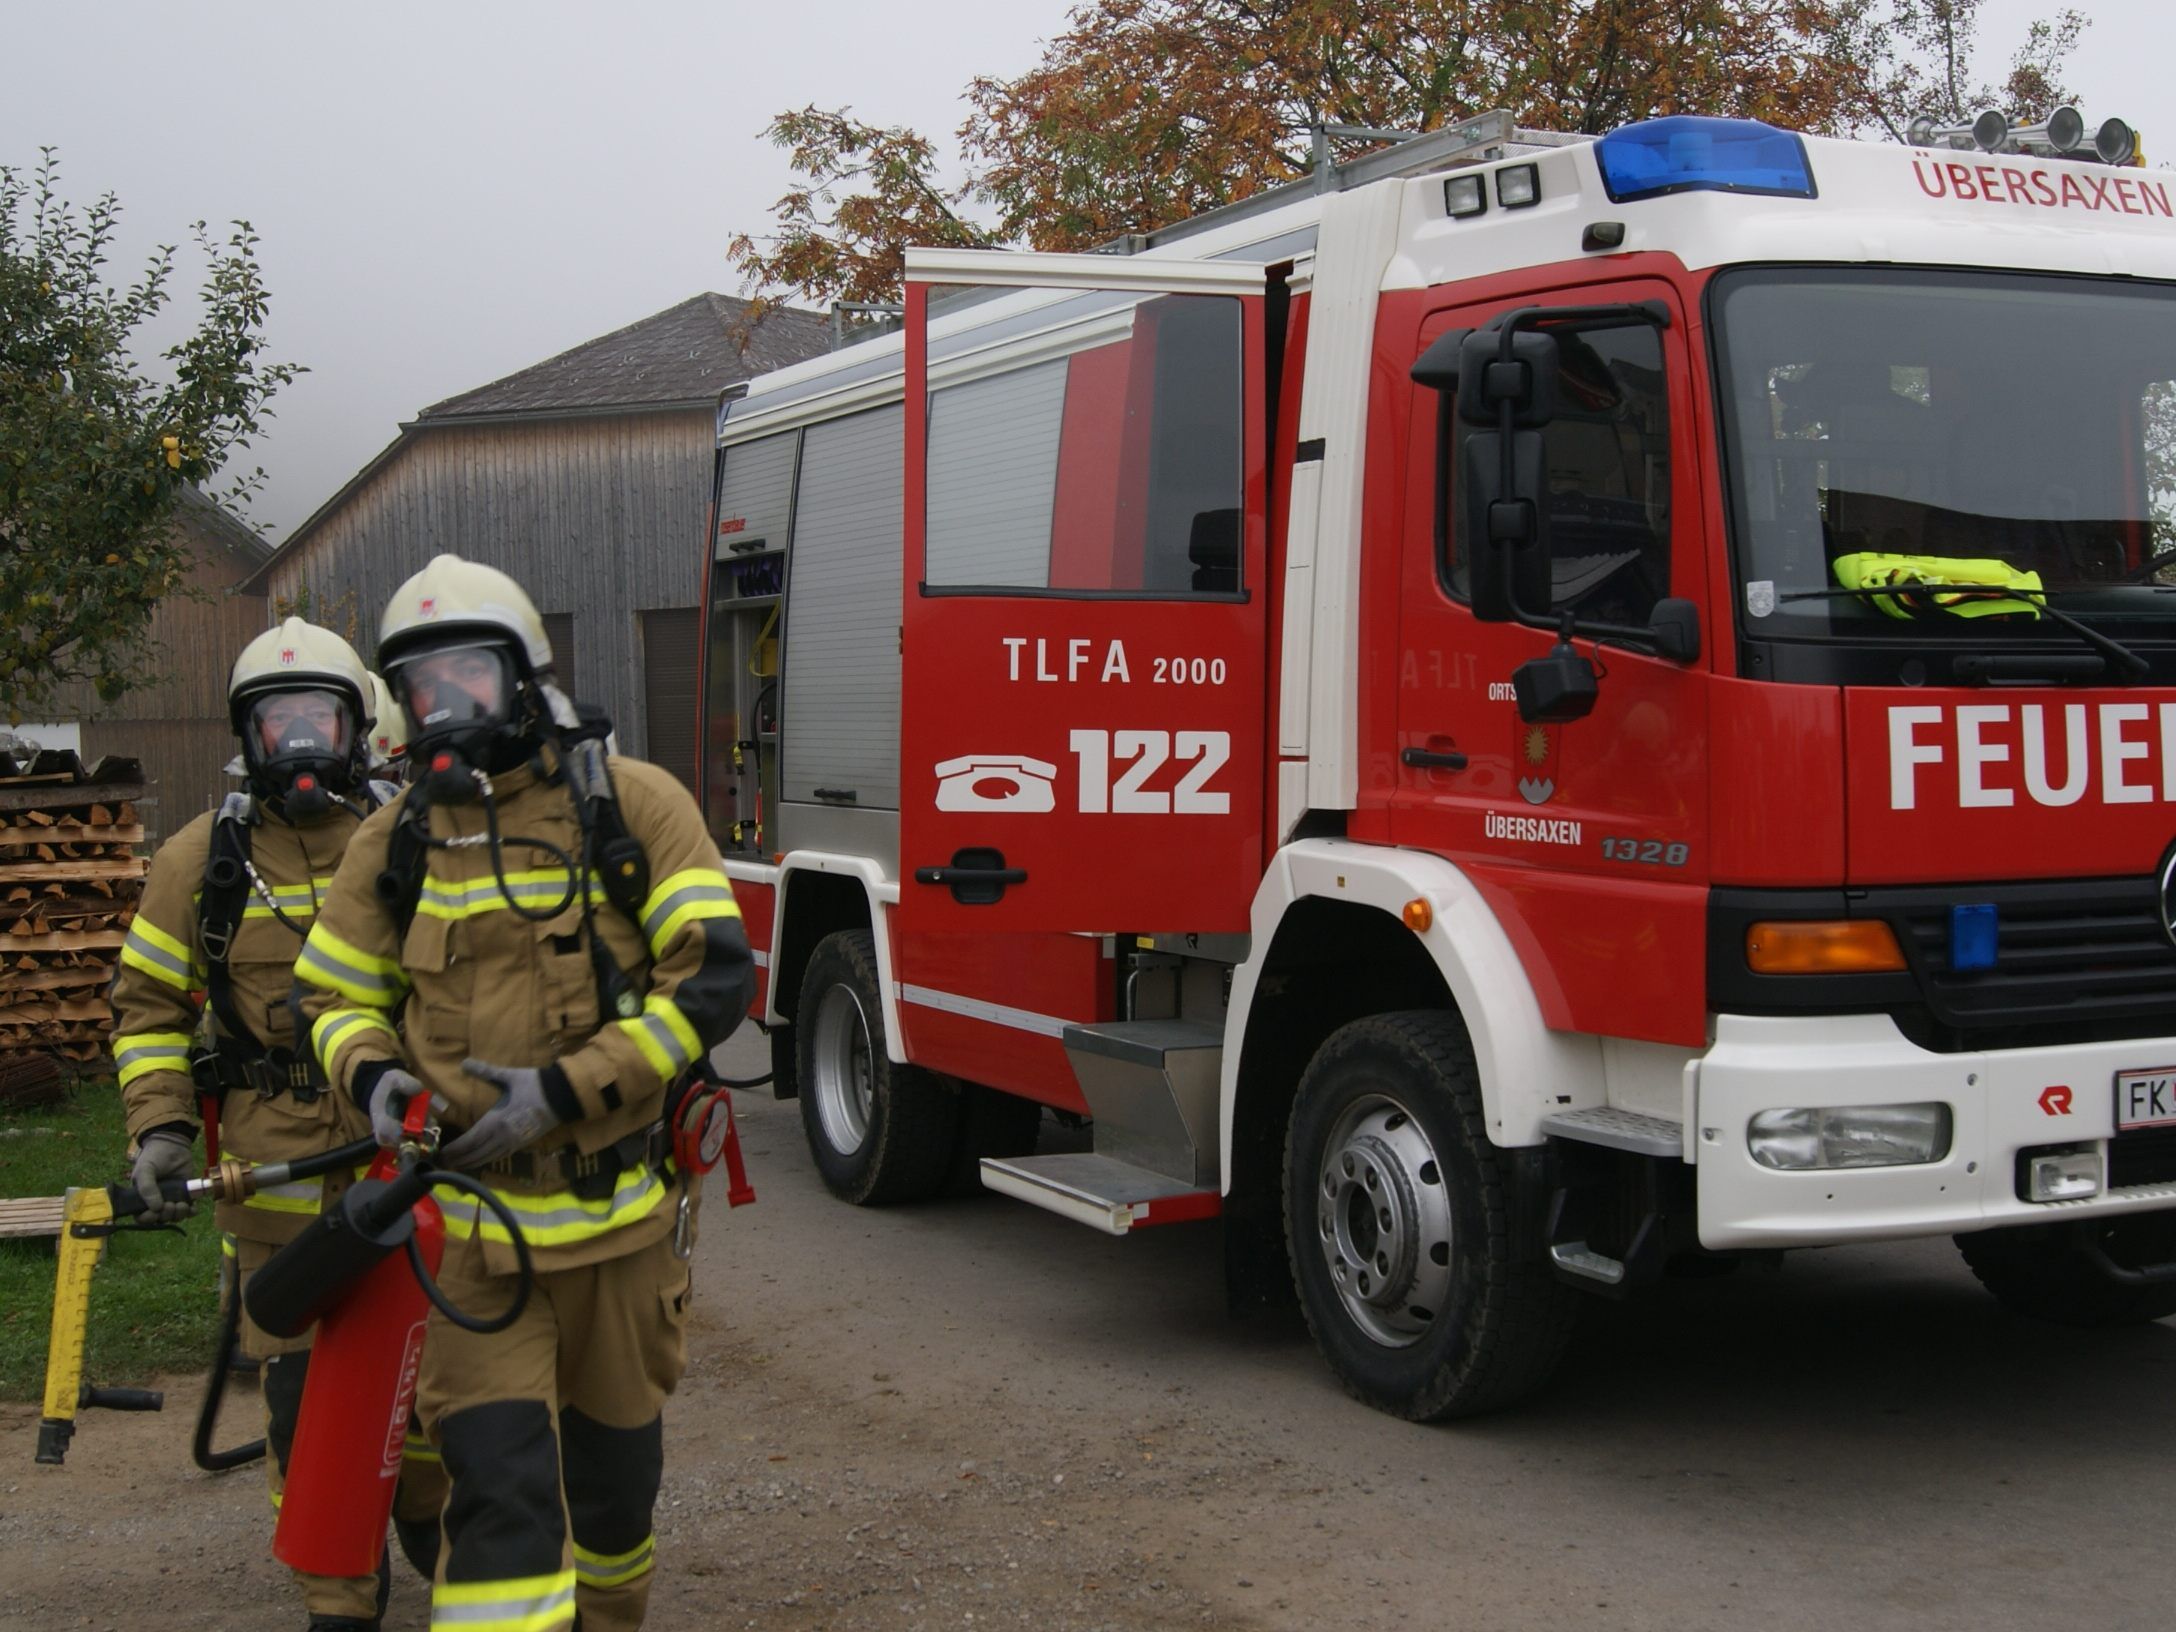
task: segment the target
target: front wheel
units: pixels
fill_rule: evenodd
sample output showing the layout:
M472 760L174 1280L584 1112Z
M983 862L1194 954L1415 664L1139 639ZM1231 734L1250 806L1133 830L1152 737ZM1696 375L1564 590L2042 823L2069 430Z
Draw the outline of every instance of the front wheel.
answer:
M798 1094L806 1138L819 1174L831 1192L855 1205L920 1200L939 1191L948 1176L959 1113L958 1097L932 1074L916 1066L895 1064L888 1057L873 936L866 930L834 932L818 944L805 972L794 1027Z
M2011 1227L1960 1235L1954 1240L1977 1279L2005 1308L2030 1318L2084 1329L2139 1324L2176 1315L2176 1284L2128 1284L2110 1278L2083 1249L2067 1225ZM2176 1211L2118 1216L2095 1226L2095 1245L2107 1259L2125 1270L2140 1270L2176 1262Z
M1289 1124L1284 1180L1287 1245L1299 1298L1319 1349L1351 1394L1378 1409L1415 1421L1472 1415L1514 1402L1544 1385L1569 1341L1578 1295L1557 1281L1541 1251L1538 1214L1487 1137L1471 1043L1455 1015L1422 1011L1374 1017L1345 1025L1321 1046L1300 1081Z

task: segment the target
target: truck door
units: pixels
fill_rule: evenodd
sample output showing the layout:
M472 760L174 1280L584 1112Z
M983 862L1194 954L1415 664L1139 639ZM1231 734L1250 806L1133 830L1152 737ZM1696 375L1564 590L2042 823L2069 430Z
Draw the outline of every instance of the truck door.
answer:
M1643 627L1657 601L1672 595L1703 605L1704 651L1692 666L1616 646L1602 648L1600 697L1589 717L1564 725L1524 722L1513 697L1512 671L1555 644L1550 631L1474 619L1466 594L1466 530L1455 490L1440 547L1433 522L1437 394L1417 387L1402 561L1393 841L1453 857L1478 884L1515 938L1552 1027L1658 1041L1699 1042L1704 1024L1703 954L1708 832L1708 649L1727 620L1708 621L1700 449L1682 310L1668 284L1640 281L1573 290L1542 306L1662 301L1669 324L1628 319L1559 327L1558 413L1546 432L1554 612ZM1526 299L1435 312L1421 326L1418 351L1450 329L1476 329Z
M909 250L907 266L905 580L902 632L901 925L910 931L1243 931L1260 871L1265 690L1265 271L1259 266L1074 255Z

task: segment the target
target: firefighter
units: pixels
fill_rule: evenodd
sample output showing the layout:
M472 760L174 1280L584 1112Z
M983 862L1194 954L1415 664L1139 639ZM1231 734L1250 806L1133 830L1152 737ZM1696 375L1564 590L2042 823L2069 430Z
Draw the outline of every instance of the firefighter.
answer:
M694 1193L668 1162L667 1097L743 1017L752 989L752 960L722 863L690 794L662 769L604 753L604 722L579 719L552 682L549 639L526 593L503 573L442 554L396 591L383 620L378 660L410 723L410 786L356 836L297 966L297 1002L326 1072L389 1145L410 1096L427 1088L442 1106L443 1164L475 1171L520 1223L533 1258L532 1292L514 1325L485 1336L432 1313L415 1409L450 1478L432 1624L482 1625L609 1632L642 1624L654 1560L652 1517L663 1468L662 1404L682 1373ZM518 1262L509 1230L470 1197L441 1189L448 1241L439 1284L453 1306L486 1319L511 1304Z
M404 775L408 729L404 713L394 700L383 679L373 670L368 675L374 719L370 734L369 760L373 774L396 780Z
M161 1201L159 1180L195 1175L199 1096L216 1105L223 1153L250 1163L309 1157L365 1136L368 1119L329 1088L306 1048L297 1049L289 1000L293 966L343 853L376 796L366 778L366 733L371 722L367 673L346 640L295 617L250 641L233 666L227 695L247 788L183 827L155 855L122 951L113 996L117 1020L113 1047L134 1155L132 1178L148 1201L147 1222L170 1222L192 1211L193 1203ZM336 1174L263 1190L241 1203L220 1203L216 1220L235 1273L231 1295L351 1181ZM277 1509L308 1365L310 1337L276 1340L243 1316L242 1351L261 1362L271 1500ZM297 1575L311 1628L377 1627L390 1578L380 1573L352 1580ZM403 1469L402 1511L434 1521L437 1497L425 1467Z

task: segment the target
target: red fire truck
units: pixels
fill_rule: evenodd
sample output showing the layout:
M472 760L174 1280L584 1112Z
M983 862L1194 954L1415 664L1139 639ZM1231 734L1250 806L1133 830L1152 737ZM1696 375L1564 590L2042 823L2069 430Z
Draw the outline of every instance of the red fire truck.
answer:
M1522 132L1501 114L1391 147L1297 186L1098 253L910 252L903 330L760 379L724 408L706 570L705 795L766 976L759 1009L824 1183L851 1203L903 1202L969 1180L1111 1232L1218 1216L1235 1296L1297 1295L1325 1358L1360 1399L1415 1419L1473 1413L1529 1393L1561 1354L1580 1293L1628 1294L1676 1264L1841 1242L1952 1234L1991 1293L2022 1313L2090 1327L2176 1313L2176 180L2063 152L2077 133L1922 133L1922 148L1813 139L1742 121L1671 117L1589 140ZM1092 1148L1035 1154L1046 1111L1092 1129Z

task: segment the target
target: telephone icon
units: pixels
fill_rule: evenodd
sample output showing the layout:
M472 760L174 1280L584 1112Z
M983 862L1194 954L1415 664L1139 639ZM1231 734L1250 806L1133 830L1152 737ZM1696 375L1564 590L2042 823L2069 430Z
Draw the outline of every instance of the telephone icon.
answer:
M1054 764L1022 755L969 755L942 761L933 768L939 780L935 802L936 809L949 812L1034 814L1051 812L1056 807L1052 783L1058 771ZM984 792L989 784L999 784L1002 791Z

